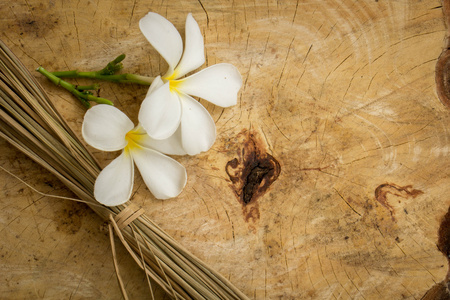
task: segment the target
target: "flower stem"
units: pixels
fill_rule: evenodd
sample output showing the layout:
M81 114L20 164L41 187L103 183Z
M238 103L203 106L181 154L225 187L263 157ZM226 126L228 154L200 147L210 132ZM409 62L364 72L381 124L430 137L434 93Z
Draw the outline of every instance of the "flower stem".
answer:
M37 70L40 73L45 76L56 85L59 85L64 88L71 93L80 100L82 104L88 108L90 107L89 100L101 104L105 104L114 105L110 100L104 98L93 96L89 90L93 90L98 89L98 86L93 85L91 86L83 87L73 85L59 78L50 72L46 70L42 67L38 67Z
M122 74L114 74L118 71L123 68L121 61L126 58L125 57L124 53L108 63L106 67L98 71L93 71L81 72L77 70L66 71L56 72L51 72L54 76L62 78L87 78L104 80L111 81L117 83L133 83L141 85L150 85L154 78L155 77L149 77L133 74L126 73Z
M150 85L153 80L153 77L148 77L134 74L124 73L126 74L109 75L105 75L101 74L97 71L80 72L76 70L71 71L53 72L51 74L57 77L62 78L87 78L104 80L113 82L118 83L133 83L141 85Z

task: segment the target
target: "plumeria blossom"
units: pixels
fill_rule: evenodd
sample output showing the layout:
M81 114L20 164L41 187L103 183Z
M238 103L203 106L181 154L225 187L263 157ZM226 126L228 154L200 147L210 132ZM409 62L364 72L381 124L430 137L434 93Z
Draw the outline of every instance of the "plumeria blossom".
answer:
M228 107L237 104L237 94L242 85L241 76L237 68L230 64L224 63L213 65L187 77L183 77L188 73L200 67L205 62L204 43L202 34L198 25L190 13L187 17L185 28L185 45L183 53L183 43L180 35L171 22L156 13L150 12L139 23L141 31L150 43L168 63L168 69L165 74L154 79L147 95L142 104L139 116L139 121L151 137L155 139L166 139L178 130L182 145L187 154L194 155L209 149L215 141L216 135L215 124L208 111L196 100L190 96L200 97L216 105L223 107Z
M94 187L94 195L97 201L108 206L114 206L122 204L130 199L134 180L134 164L136 164L145 183L154 196L159 199L167 199L177 196L185 186L187 177L185 168L175 160L161 153L185 154L176 135L164 140L155 140L149 137L141 125L135 127L132 121L120 110L110 105L100 104L93 107L86 112L82 126L82 135L86 142L96 149L107 151L114 151L123 150L121 154L102 170L96 180Z

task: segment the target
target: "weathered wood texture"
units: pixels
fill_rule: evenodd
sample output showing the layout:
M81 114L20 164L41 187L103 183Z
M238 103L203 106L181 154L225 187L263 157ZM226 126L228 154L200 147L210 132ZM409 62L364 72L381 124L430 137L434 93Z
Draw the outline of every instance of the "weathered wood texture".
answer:
M445 277L448 264L436 246L439 223L450 204L449 111L437 98L434 75L435 65L443 47L446 30L440 1L174 1L51 1L20 0L1 2L1 37L31 70L41 65L50 70L95 70L121 53L126 53L125 68L127 72L153 76L165 72L166 64L139 31L138 20L151 10L168 18L182 33L186 15L192 11L204 34L208 66L223 61L236 65L242 73L244 84L236 107L222 109L202 101L217 123L217 141L209 152L193 157L176 158L187 167L189 179L186 188L178 198L166 201L154 200L137 175L133 202L144 206L153 220L195 254L224 275L252 299L304 298L325 299L416 299ZM111 260L107 234L102 221L84 205L40 196L4 172L0 172L1 190L0 208L0 295L5 298L88 299L121 299ZM0 140L0 164L44 193L71 196L62 184L5 142ZM135 121L146 87L102 83L101 96L110 99ZM72 97L35 73L75 131L80 131L84 108ZM119 246L121 270L131 297L140 300L148 291L145 278ZM236 178L253 171L254 178L273 182L252 195L242 196L242 189L249 184ZM94 151L95 156L105 165L118 154Z

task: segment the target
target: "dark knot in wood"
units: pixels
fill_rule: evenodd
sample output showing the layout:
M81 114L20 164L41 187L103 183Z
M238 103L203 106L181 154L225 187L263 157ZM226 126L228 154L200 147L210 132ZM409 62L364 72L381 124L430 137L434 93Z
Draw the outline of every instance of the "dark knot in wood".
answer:
M436 88L438 96L441 102L448 108L450 108L450 50L446 49L440 56L436 65L436 72L435 76L436 80Z
M281 171L280 163L271 155L264 151L260 143L253 134L249 134L248 140L244 142L240 157L233 159L226 164L226 171L232 183L236 194L243 205L246 205L254 201L265 193L269 187L278 177Z
M447 27L446 40L446 45L440 56L436 65L435 71L436 89L438 96L441 102L448 108L450 108L450 31L450 1L446 0L443 3L443 7L444 19Z

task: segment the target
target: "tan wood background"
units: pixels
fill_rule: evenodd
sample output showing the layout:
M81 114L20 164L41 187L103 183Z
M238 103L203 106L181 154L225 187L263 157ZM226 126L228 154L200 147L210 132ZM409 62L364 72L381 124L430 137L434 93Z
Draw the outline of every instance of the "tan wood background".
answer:
M444 45L446 30L440 1L350 1L198 0L124 1L102 0L52 1L19 0L0 2L0 36L31 71L40 65L51 71L71 69L97 70L120 53L126 53L125 72L154 76L165 71L166 64L139 31L138 20L150 10L166 17L183 33L186 14L192 12L204 35L208 65L223 62L233 63L241 72L244 84L236 107L224 109L203 102L217 123L217 141L209 152L193 157L176 158L186 166L189 178L186 188L178 198L160 202L151 196L140 178L136 178L134 202L145 207L151 218L186 247L229 279L252 299L418 299L447 273L446 259L436 248L438 225L450 204L450 152L449 110L439 102L435 89L434 67ZM82 204L54 199L37 194L6 173L0 170L0 299L120 299L104 222ZM0 164L42 192L66 196L72 196L60 182L7 143L0 141ZM238 196L243 183L231 181L229 174L239 176L239 167L252 153L253 158L278 162L281 172L274 182L245 205ZM102 82L101 96L110 99L135 121L146 87ZM36 73L37 77L76 132L80 131L84 108L71 96ZM131 299L149 299L145 278L122 248L118 247L121 270ZM105 165L118 154L94 151L95 156ZM166 297L157 291L158 298Z

